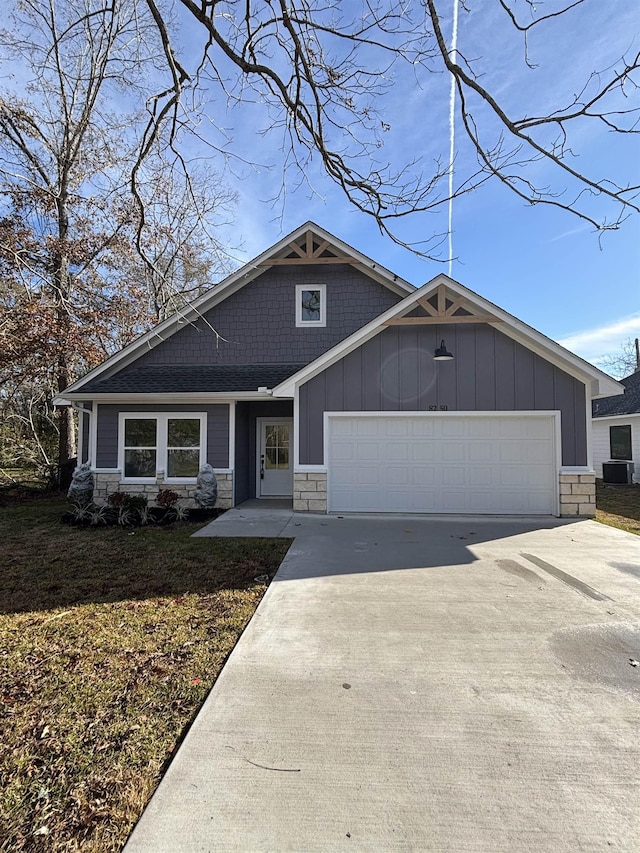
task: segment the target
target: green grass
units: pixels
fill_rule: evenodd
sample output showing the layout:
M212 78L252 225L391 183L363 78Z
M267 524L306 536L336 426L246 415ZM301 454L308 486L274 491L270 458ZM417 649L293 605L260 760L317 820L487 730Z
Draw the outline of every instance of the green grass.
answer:
M290 544L288 540L230 539L190 539L195 526L135 529L77 529L59 524L64 499L36 498L0 508L2 598L0 602L0 707L2 734L0 745L0 851L119 851L186 730L255 609Z
M640 485L607 485L598 480L596 484L596 503L597 507L596 520L608 525L620 528L640 536Z

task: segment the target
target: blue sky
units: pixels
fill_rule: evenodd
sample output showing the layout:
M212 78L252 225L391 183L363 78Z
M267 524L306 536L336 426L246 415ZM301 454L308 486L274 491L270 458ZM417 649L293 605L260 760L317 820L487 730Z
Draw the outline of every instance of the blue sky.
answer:
M453 202L453 277L590 361L617 351L625 339L640 335L640 215L628 220L619 231L606 233L600 239L590 225L561 211L539 205L531 208L498 183L490 183L471 195ZM261 166L236 168L240 198L236 220L229 232L230 241L242 244L237 258L247 261L308 219L314 221L417 286L449 268L446 243L442 248L442 262L424 260L380 235L373 220L353 209L335 186L313 165L307 170L308 184L296 188L296 173L289 173L284 198L279 133L256 134L264 119L258 104L230 110L224 118L234 137L234 150ZM566 102L587 73L640 45L640 6L621 0L590 3L587 12L568 16L530 40L530 59L539 65L534 71L522 70L522 42L518 37L508 45L497 5L478 0L460 11L458 47L469 56L490 58L482 66L483 82L493 85L503 103L515 113L527 105L529 114L559 101ZM409 149L428 158L447 155L449 142L448 114L449 83L443 74L422 79L420 88L409 75L399 80L393 97L381 103L382 117L393 126L384 150L391 162L399 162ZM626 138L621 145L604 127L582 126L575 140L578 166L586 165L594 174L640 184L640 142ZM445 205L437 211L411 216L399 233L411 241L447 231L448 212ZM462 174L470 156L457 127L456 170ZM537 167L540 182L548 180L542 167ZM606 213L595 200L594 213Z
M454 201L452 277L592 362L616 351L626 339L640 336L640 215L629 219L620 230L598 237L591 226L567 213L541 205L529 207L498 183L489 183L474 193ZM233 108L219 88L202 93L198 132L219 144L225 135L234 157L225 161L208 148L187 145L187 154L222 174L222 180L238 191L239 203L232 222L216 236L237 248L233 255L238 264L249 260L307 220L312 220L417 286L449 268L446 238L441 248L441 260L424 260L380 234L373 220L355 209L313 161L305 170L303 181L293 168L283 176L282 134L270 125L265 109L255 97ZM546 113L553 105L569 103L590 73L640 49L640 4L626 0L591 0L532 34L528 53L534 69L523 66L523 38L514 34L496 0L469 0L460 6L458 49L473 61L480 78L512 115ZM447 161L449 149L449 80L446 73L430 74L399 66L392 90L377 102L381 118L391 126L380 155L398 168L411 156L422 157L426 168L437 158ZM601 124L582 124L573 139L577 165L595 175L640 184L640 137L617 139ZM446 236L449 212L446 204L434 211L410 216L399 227L399 236L409 241L428 240L435 234ZM178 41L180 58L188 64L198 63L202 33L196 23L185 18ZM455 176L464 176L474 163L458 122L456 132ZM528 173L540 183L562 189L549 170L538 164ZM438 2L446 35L450 39L453 0ZM598 216L609 213L602 199L595 199L590 209ZM639 92L630 92L625 104L640 107ZM522 20L527 11L526 0L513 0ZM560 5L560 0L548 0L541 8L548 13ZM344 9L357 0L341 0ZM0 23L6 23L6 9L0 13Z

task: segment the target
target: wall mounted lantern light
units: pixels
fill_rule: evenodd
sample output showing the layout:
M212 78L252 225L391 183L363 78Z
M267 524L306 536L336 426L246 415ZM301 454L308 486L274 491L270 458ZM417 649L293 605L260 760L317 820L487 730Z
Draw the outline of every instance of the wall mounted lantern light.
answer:
M440 361L451 360L455 357L446 348L444 340L442 339L440 347L435 350L434 360Z

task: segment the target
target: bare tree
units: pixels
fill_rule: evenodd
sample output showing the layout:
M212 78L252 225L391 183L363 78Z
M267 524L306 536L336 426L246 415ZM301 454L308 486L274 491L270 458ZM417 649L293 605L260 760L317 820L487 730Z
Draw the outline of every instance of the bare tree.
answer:
M617 378L623 378L640 370L640 342L638 338L633 339L629 338L621 344L618 352L614 354L606 356L600 360L599 365L604 371Z
M139 163L167 121L174 130L187 121L193 105L187 100L200 85L215 85L229 103L256 100L270 110L270 129L281 128L284 134L284 163L294 163L304 173L312 157L320 157L325 170L357 208L374 217L381 230L392 236L393 222L415 212L429 210L448 201L449 163L409 158L396 169L384 159L384 137L389 128L384 112L384 96L392 91L398 99L406 93L394 88L394 74L410 67L417 87L434 74L445 72L455 80L461 125L475 155L475 166L456 178L453 196L470 192L489 179L499 180L528 204L554 206L577 216L599 231L617 229L627 216L638 211L638 182L619 183L612 174L595 174L579 164L579 144L585 126L596 126L623 140L638 133L639 52L610 57L606 68L591 68L572 95L558 94L541 114L529 92L519 91L517 111L503 103L502 83L485 83L485 59L495 53L506 54L505 44L487 44L485 57L467 56L463 45L453 54L448 47L442 17L451 4L432 0L365 0L346 4L312 0L178 0L179 19L199 25L203 44L197 69L191 59L195 47L191 40L188 53L179 48L174 25L166 18L162 0L144 0L160 33L171 84L152 99L149 123L141 149ZM576 23L583 12L601 0L552 0L544 6L525 0L498 0L504 23L520 47L521 69L533 70L529 44L539 31L550 41L559 22ZM566 56L566 66L577 67L574 57ZM204 108L209 118L216 107L210 103ZM473 11L462 3L461 14Z
M193 267L200 263L203 277L209 274L216 257L210 252L205 261L200 251L209 213L229 199L220 191L199 208L197 190L183 186L175 208L183 210L195 199L189 226L179 233L167 215L175 212L167 198L176 186L156 163L152 177L155 189L149 194L144 170L139 171L138 199L148 196L150 211L148 223L130 195L129 178L144 126L143 107L151 80L156 86L163 72L158 58L163 55L156 27L145 6L136 0L77 0L59 5L52 0L25 0L15 4L11 29L0 31L4 78L9 82L14 68L28 76L0 96L0 201L4 217L0 231L3 321L0 327L0 371L3 381L2 407L36 442L20 458L35 456L54 469L75 455L74 412L67 406L52 416L50 401L86 369L104 358L157 318L156 292L144 292L146 271L133 256L136 234L152 246L163 226L170 237L160 253L170 267L191 254ZM58 434L58 459L51 459L50 442L41 441L42 422ZM165 188L164 221L152 198ZM166 287L179 281L164 274L164 301L170 299ZM175 257L166 259L169 243Z
M145 283L150 299L150 307L154 320L159 321L183 309L186 303L196 298L213 285L212 279L230 271L233 265L227 246L222 244L217 234L223 225L228 225L229 212L236 203L236 193L227 188L216 171L197 164L188 167L163 152L170 152L170 146L157 145L156 155L147 158L136 188L141 213L137 235L138 251L130 256L132 267Z

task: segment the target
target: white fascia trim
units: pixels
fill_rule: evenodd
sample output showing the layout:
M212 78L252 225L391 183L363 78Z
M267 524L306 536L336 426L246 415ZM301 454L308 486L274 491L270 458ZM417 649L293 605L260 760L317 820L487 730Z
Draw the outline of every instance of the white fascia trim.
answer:
M232 396L227 392L192 392L188 393L168 393L158 394L144 393L118 394L114 393L96 394L85 394L79 393L73 395L73 401L80 401L87 400L104 404L109 403L117 403L125 405L140 403L151 404L174 405L178 403L197 403L201 404L210 403L230 404L242 400L252 401L269 400L273 399L271 393L265 392L235 392Z
M355 266L399 295L414 292L414 286L351 247L313 222L308 221L274 245L244 265L221 282L212 286L209 291L179 312L162 322L72 384L65 391L78 391L85 383L102 375L109 375L137 359L146 345L147 349L152 349L172 335L180 328L205 313L244 286L265 272L269 268L260 265L286 248L288 244L309 230L314 231L317 236L326 240L334 246L354 258Z
M596 423L603 422L611 420L631 420L632 423L635 422L631 419L640 418L640 412L636 413L632 413L615 415L610 415L590 417L591 423Z
M296 388L351 352L382 331L387 320L403 316L415 306L419 298L427 298L442 284L455 293L466 298L472 305L494 316L503 322L488 324L512 338L585 384L589 383L592 397L617 395L624 392L624 386L601 371L502 309L445 275L441 273L433 279L379 316L273 389L273 397L293 396Z

